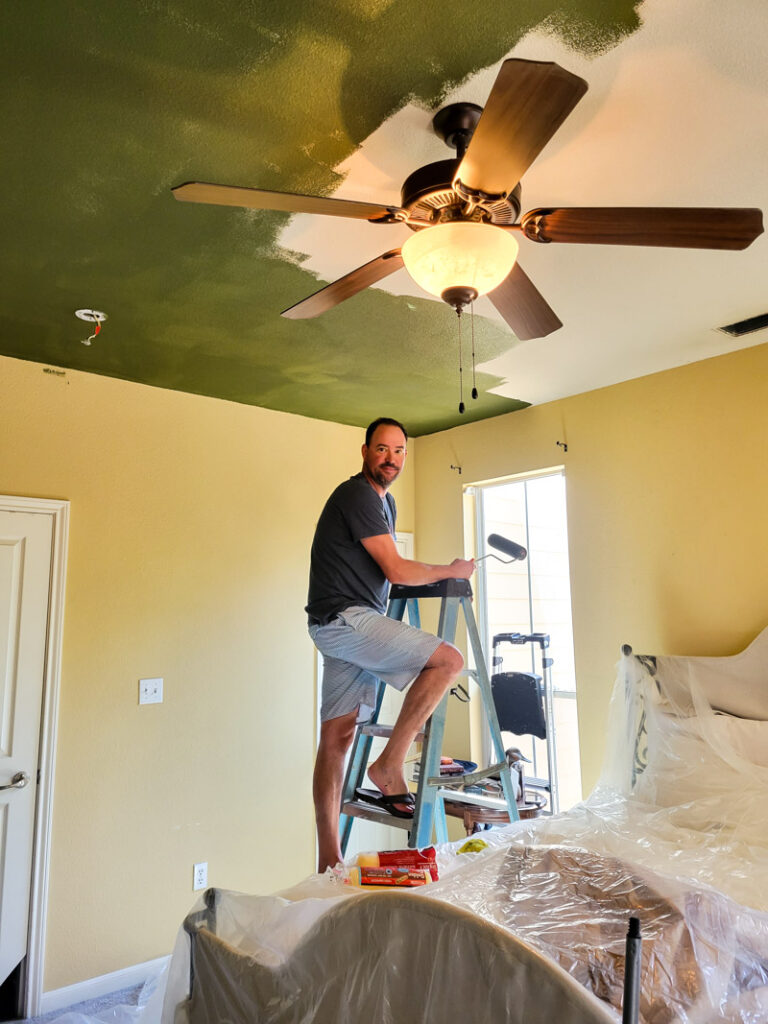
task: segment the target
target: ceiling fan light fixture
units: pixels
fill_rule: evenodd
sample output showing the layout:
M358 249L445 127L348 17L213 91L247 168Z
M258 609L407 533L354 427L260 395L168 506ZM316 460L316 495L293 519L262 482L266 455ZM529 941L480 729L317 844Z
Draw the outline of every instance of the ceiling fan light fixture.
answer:
M494 290L511 272L518 255L518 242L511 234L494 225L456 221L421 229L408 238L402 247L401 254L406 268L415 281L425 290L453 304L443 293L455 296L458 289L475 297Z

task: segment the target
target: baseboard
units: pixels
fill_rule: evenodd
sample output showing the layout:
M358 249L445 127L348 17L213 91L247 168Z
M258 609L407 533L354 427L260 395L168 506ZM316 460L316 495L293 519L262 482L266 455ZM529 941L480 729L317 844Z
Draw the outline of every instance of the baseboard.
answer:
M170 956L165 956L51 991L41 994L39 1015L66 1008L88 1000L96 999L123 989L140 985L148 979L157 976L170 960Z

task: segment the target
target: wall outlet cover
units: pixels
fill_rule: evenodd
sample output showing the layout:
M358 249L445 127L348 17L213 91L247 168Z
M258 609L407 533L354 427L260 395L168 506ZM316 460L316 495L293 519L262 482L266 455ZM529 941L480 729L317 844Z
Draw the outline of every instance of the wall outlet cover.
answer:
M163 702L163 678L158 677L156 678L147 678L139 680L139 704L151 704Z

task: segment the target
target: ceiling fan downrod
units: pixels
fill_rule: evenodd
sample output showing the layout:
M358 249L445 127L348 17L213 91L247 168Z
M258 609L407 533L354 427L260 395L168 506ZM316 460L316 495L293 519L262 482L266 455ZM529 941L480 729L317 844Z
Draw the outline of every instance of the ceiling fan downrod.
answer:
M445 106L435 114L432 120L432 127L435 133L445 142L448 147L456 150L456 159L463 159L484 108L476 104L465 102L458 102Z

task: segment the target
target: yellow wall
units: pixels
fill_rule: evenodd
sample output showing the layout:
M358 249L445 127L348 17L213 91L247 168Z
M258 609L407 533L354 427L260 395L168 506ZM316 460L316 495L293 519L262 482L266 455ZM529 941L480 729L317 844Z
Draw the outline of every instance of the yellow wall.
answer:
M566 476L574 629L583 777L586 793L595 781L602 759L606 710L621 645L629 642L637 652L724 655L741 650L768 622L768 345L761 346L419 439L416 490L418 557L432 562L451 558L463 544L461 487L472 483L564 464ZM452 752L466 744L466 718L453 711ZM463 740L454 723L465 722ZM462 466L462 476L449 468L451 464ZM568 443L566 454L555 444Z
M315 728L314 653L304 626L308 556L315 521L331 488L360 467L360 429L73 372L49 374L39 365L0 357L0 493L70 500L71 510L54 811L45 990L55 988L168 954L181 921L193 902L192 864L208 861L210 885L263 893L294 882L314 870L314 828L310 792ZM147 675L165 678L165 701L160 706L137 706L138 679ZM413 481L407 470L397 487L401 529L413 530Z

